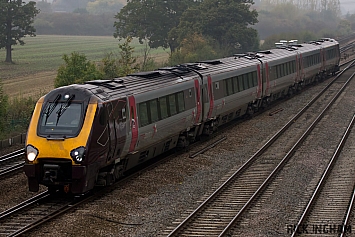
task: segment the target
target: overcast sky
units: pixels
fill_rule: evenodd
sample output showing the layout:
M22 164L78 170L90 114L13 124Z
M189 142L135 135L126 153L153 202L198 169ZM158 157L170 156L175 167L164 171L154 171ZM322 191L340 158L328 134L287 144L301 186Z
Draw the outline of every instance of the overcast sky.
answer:
M345 14L349 12L349 13L354 14L355 12L355 0L340 0L341 8L343 14Z

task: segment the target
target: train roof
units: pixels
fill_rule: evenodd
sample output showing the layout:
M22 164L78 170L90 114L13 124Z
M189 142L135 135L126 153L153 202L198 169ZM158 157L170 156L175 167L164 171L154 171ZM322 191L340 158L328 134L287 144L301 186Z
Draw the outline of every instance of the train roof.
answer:
M77 84L73 85L72 84L73 88L78 87L82 88L84 90L89 91L100 99L104 101L114 98L120 98L149 91L166 88L172 85L186 82L198 77L196 73L191 70L187 68L179 67L166 67L155 71L141 72L131 74L124 77L117 78L110 80L102 80L88 81L83 84Z

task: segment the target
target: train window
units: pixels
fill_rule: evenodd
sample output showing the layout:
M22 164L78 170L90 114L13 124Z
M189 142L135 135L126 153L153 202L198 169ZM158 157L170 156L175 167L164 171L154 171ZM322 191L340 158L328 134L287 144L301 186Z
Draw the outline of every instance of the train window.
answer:
M285 75L284 72L284 64L281 64L280 67L280 77L283 77Z
M173 95L169 95L168 98L169 104L170 114L171 116L177 114L177 112L175 94L171 94Z
M161 118L164 119L168 117L169 117L168 113L167 98L165 97L161 97L160 99L159 97L159 102L160 108Z
M152 99L154 100L150 100L149 103L150 119L150 123L153 123L159 121L158 103L157 99Z
M220 87L219 86L219 82L215 82L215 89L219 89Z
M282 77L281 72L281 65L278 65L277 68L277 76L278 74L277 78L278 78Z
M99 120L100 125L104 126L106 124L107 118L106 114L106 110L102 108L101 111L100 115Z
M177 95L178 105L178 111L179 113L185 111L185 105L184 98L184 94L183 92L179 92Z
M233 77L232 80L233 78L233 83L234 93L236 93L240 91L239 89L238 82L238 77Z
M249 88L254 87L253 82L252 73L248 73L247 75Z
M125 121L126 119L126 109L124 108L122 108L122 120Z
M149 123L148 113L147 108L147 103L145 102L143 102L139 104L139 126L142 127L148 125ZM134 117L133 114L132 117Z
M256 73L256 71L252 73L253 81L253 83L254 87L258 85L257 71Z
M189 97L192 97L192 89L189 89Z
M243 91L245 89L243 84L243 80L242 76L238 76L238 83L240 91Z
M248 79L247 74L243 74L245 75L242 75L243 79L244 89L249 89L250 87L248 83Z
M226 92L227 96L232 95L233 93L233 86L232 79L230 78L225 80L226 84L225 82L226 86Z

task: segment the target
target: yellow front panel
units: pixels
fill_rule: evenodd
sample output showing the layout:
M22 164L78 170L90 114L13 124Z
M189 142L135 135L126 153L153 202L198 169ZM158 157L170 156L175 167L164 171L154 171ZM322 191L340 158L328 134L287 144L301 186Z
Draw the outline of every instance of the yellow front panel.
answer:
M27 140L26 145L30 144L38 149L39 153L36 159L33 163L38 163L38 159L43 158L63 158L72 159L70 156L70 151L78 147L83 146L85 147L89 136L97 107L97 104L89 104L86 112L86 116L81 130L78 136L74 138L68 138L64 140L47 140L46 138L37 136L37 127L40 115L43 102L43 97L38 102L35 108L34 112L29 128L27 136ZM75 164L73 160L72 162L73 166Z

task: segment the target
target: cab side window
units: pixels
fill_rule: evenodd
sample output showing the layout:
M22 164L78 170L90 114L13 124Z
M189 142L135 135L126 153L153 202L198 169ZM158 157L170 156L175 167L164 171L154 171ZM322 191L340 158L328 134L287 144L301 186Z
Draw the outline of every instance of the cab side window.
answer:
M145 102L143 102L139 104L139 125L140 127L145 126L149 124L149 121L147 109L147 103Z

